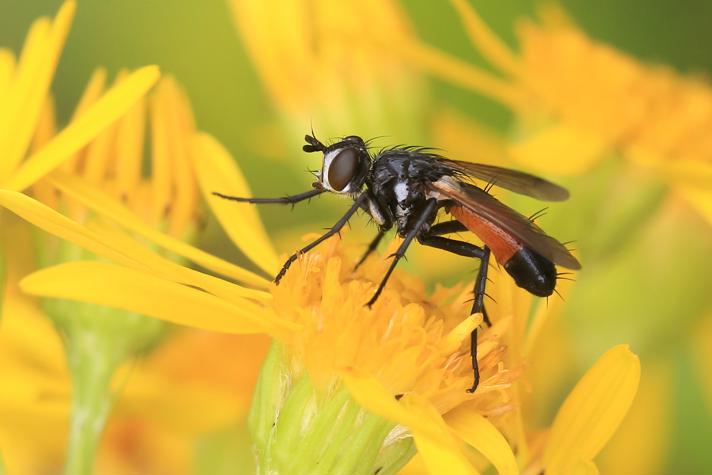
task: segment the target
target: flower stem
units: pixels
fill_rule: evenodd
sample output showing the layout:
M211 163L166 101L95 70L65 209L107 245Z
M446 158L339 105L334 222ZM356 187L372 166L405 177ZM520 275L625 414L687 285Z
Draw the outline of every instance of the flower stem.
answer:
M112 402L109 389L112 376L121 359L113 352L104 350L98 335L90 331L78 331L72 337L68 345L68 355L73 385L71 422L65 470L65 475L88 475L92 473L98 445Z

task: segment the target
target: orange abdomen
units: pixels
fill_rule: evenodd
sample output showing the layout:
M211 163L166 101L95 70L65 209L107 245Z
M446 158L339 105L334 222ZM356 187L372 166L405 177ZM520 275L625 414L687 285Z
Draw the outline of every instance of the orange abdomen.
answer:
M487 221L463 206L456 205L449 208L450 214L480 238L491 250L500 265L505 265L516 252L522 249L522 245L509 234L492 223Z

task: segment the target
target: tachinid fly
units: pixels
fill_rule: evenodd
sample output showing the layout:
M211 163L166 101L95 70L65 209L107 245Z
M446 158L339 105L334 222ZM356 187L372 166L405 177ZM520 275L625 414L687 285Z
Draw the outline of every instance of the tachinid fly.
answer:
M280 198L245 198L213 193L219 197L240 202L259 203L296 203L326 192L348 195L354 200L351 207L328 232L289 257L275 278L277 284L300 254L307 252L338 232L359 209L368 213L378 225L378 232L357 267L375 250L385 233L394 227L403 239L388 270L367 305L371 306L377 300L398 262L414 239L422 244L481 261L474 287L474 299L471 313L483 313L485 324L490 324L484 305L485 288L490 254L506 269L518 286L537 296L545 297L554 293L557 279L556 265L571 269L580 269L580 263L561 243L546 234L531 220L503 204L487 192L493 185L542 200L559 201L569 198L567 190L553 183L522 172L486 165L447 159L426 148L410 146L398 146L384 149L372 156L365 141L357 136L348 136L328 146L319 141L313 134L305 136L304 152L322 152L323 164L311 191ZM479 382L477 355L477 328L471 334L471 351L474 381L469 391L474 392ZM482 247L443 236L469 230L484 242ZM433 224L441 211L455 218ZM475 186L474 179L484 180L488 185L485 189Z

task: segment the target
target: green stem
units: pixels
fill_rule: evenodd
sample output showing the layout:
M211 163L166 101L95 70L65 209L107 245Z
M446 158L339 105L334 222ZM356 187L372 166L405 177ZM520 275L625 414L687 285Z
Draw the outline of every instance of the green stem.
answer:
M76 332L68 342L68 355L73 384L72 405L69 440L65 470L65 475L88 475L92 473L98 445L113 401L109 393L111 379L120 360L115 353L101 348L102 339L93 331L80 331Z

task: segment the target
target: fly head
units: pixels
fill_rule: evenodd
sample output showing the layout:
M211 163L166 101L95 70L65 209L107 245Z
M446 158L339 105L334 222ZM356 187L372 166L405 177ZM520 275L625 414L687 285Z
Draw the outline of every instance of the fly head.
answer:
M306 152L323 152L323 166L317 177L319 179L318 186L332 192L342 194L354 194L360 192L366 180L371 164L371 159L364 140L357 136L347 136L336 142L327 146L322 143L313 135L306 135L305 139L307 143L302 149Z

